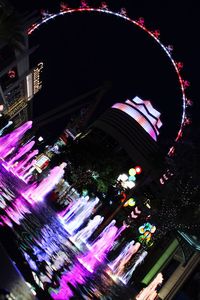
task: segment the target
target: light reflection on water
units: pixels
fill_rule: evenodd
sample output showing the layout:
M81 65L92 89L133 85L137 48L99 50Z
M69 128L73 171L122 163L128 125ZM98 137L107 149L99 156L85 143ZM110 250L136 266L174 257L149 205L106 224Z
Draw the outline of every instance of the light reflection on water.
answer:
M83 257L85 253L81 253L68 239L68 234L53 211L44 203L40 203L36 205L31 205L24 200L20 193L25 187L24 183L19 181L0 167L0 180L1 184L0 197L0 224L5 225L11 228L17 239L18 246L24 258L28 263L35 281L40 288L47 290L53 299L61 300L64 299L128 299L132 298L129 290L127 297L125 289L121 286L117 286L114 282L104 271L104 265L98 266L93 275L79 263L78 258ZM9 195L7 198L5 195Z

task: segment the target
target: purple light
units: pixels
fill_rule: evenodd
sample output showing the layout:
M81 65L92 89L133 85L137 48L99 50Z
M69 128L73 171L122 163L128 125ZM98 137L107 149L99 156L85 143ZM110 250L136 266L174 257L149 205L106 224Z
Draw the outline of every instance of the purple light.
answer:
M29 151L32 149L35 143L35 141L32 141L27 144L21 147L18 152L13 158L9 160L7 164L10 166L16 162L16 161L22 157Z
M110 251L113 246L114 242L122 231L124 230L126 226L122 226L119 230L116 226L109 224L103 232L96 241L92 244L90 249L88 253L78 258L79 262L90 272L93 273L95 267L104 261L108 252Z
M9 154L10 154L10 151L13 151L18 145L18 144L22 137L26 132L28 130L32 127L32 121L28 121L10 133L0 138L0 155L3 159L4 158Z
M60 286L58 290L55 290L51 289L50 291L51 297L55 300L65 300L70 299L73 295L73 293L69 287L68 284L69 283L75 287L79 284L82 284L82 286L85 282L85 278L86 278L90 275L84 269L80 267L81 266L77 264L69 271L64 273L61 278L60 281Z
M58 183L63 176L64 174L64 168L66 167L66 163L63 163L59 166L57 166L52 169L47 177L48 178L43 179L42 181L36 188L32 187L23 194L23 195L27 200L30 199L34 200L35 202L42 201L47 194L51 191L52 191L56 184L58 184Z

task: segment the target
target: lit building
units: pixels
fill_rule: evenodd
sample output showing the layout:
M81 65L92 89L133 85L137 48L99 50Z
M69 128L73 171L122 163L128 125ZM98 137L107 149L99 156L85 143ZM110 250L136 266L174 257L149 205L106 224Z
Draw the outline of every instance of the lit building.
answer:
M42 153L43 154L39 154L36 158L36 161L34 165L35 169L39 172L37 173L41 173L46 167L48 167L50 161L49 157Z
M41 89L41 79L40 79L43 63L39 63L34 69L30 69L29 60L30 55L35 51L37 47L29 48L28 37L27 30L31 24L37 20L37 17L34 12L28 15L18 15L12 6L1 0L0 3L1 21L5 23L3 27L1 36L3 36L0 41L0 110L11 119L16 127L31 118L31 100L36 93ZM13 21L14 23L11 36L9 36L10 28Z
M175 296L187 280L193 271L197 267L200 262L200 252L196 251L185 242L178 236L175 237L172 233L161 240L151 251L146 259L145 264L135 273L135 277L137 277L138 283L140 282L141 286L144 287L148 286L151 281L161 272L162 272L164 280L159 290L157 299L161 299L166 300L175 299Z
M139 164L146 173L152 172L155 168L155 161L159 159L161 155L157 141L160 127L162 126L160 119L160 113L152 107L150 101L143 101L138 97L136 97L132 100L126 100L125 103L116 103L96 120L92 126L92 131L98 132L99 138L104 143L109 145L112 151L124 150L132 162L132 164L138 165Z

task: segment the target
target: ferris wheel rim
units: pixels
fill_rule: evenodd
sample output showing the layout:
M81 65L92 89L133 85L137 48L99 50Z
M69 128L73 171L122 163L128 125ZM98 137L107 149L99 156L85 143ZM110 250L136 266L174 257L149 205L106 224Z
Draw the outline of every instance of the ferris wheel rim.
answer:
M172 57L171 52L169 49L170 46L166 46L161 42L159 38L159 34L156 35L155 33L147 29L145 25L141 22L140 18L139 20L135 20L127 16L125 9L121 9L121 12L116 12L112 10L107 7L103 8L102 7L98 8L89 6L84 2L85 6L81 7L71 8L67 8L66 10L62 10L56 13L46 13L42 20L37 23L33 24L28 30L28 35L32 34L36 29L50 21L60 16L81 12L96 12L114 16L119 17L124 20L135 25L144 31L156 41L157 43L163 50L169 58L169 59L172 64L177 75L180 88L182 96L181 95L183 107L181 121L178 132L174 141L175 143L181 139L183 132L185 126L189 124L190 119L186 115L187 100L191 102L186 96L185 89L190 85L188 81L183 79L178 64L182 64L176 62L176 60ZM173 155L175 148L173 145L169 150L168 153L169 156ZM187 120L189 120L188 122L187 124ZM157 32L158 34L158 29Z

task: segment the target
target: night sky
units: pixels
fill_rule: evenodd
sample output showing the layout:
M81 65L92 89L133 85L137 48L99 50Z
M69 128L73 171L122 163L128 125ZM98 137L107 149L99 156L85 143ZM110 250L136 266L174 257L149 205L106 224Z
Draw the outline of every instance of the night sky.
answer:
M40 61L44 61L43 82L43 89L34 99L33 105L35 118L53 108L95 88L102 85L105 81L109 81L112 86L109 92L104 96L99 114L113 103L138 96L145 100L151 100L155 108L161 112L161 118L164 125L161 131L161 141L163 136L170 143L175 136L180 124L182 111L182 102L180 88L175 70L166 54L157 43L142 30L136 26L114 16L102 14L85 12L62 16L44 25L31 36L30 45L39 44L40 46L36 53L31 57L31 63L34 64ZM126 7L130 18L144 17L147 28L152 29L160 29L161 34L160 38L166 46L171 43L174 47L173 56L178 61L184 62L183 77L191 82L191 86L186 94L195 102L193 109L195 112L199 107L197 91L198 67L199 63L198 54L200 50L197 45L199 25L197 21L197 8L194 3L188 2L186 6L180 5L174 6L174 1L146 1L120 0L111 1L107 0L109 7L115 11L119 11L121 7ZM59 10L59 1L44 1L38 0L20 1L11 1L21 10L31 11L35 9L46 8L55 12ZM52 135L57 135L59 131L65 127L66 117L47 125L40 133L46 134L50 131ZM72 7L76 7L78 2L73 0L67 3ZM100 1L91 1L97 7Z

